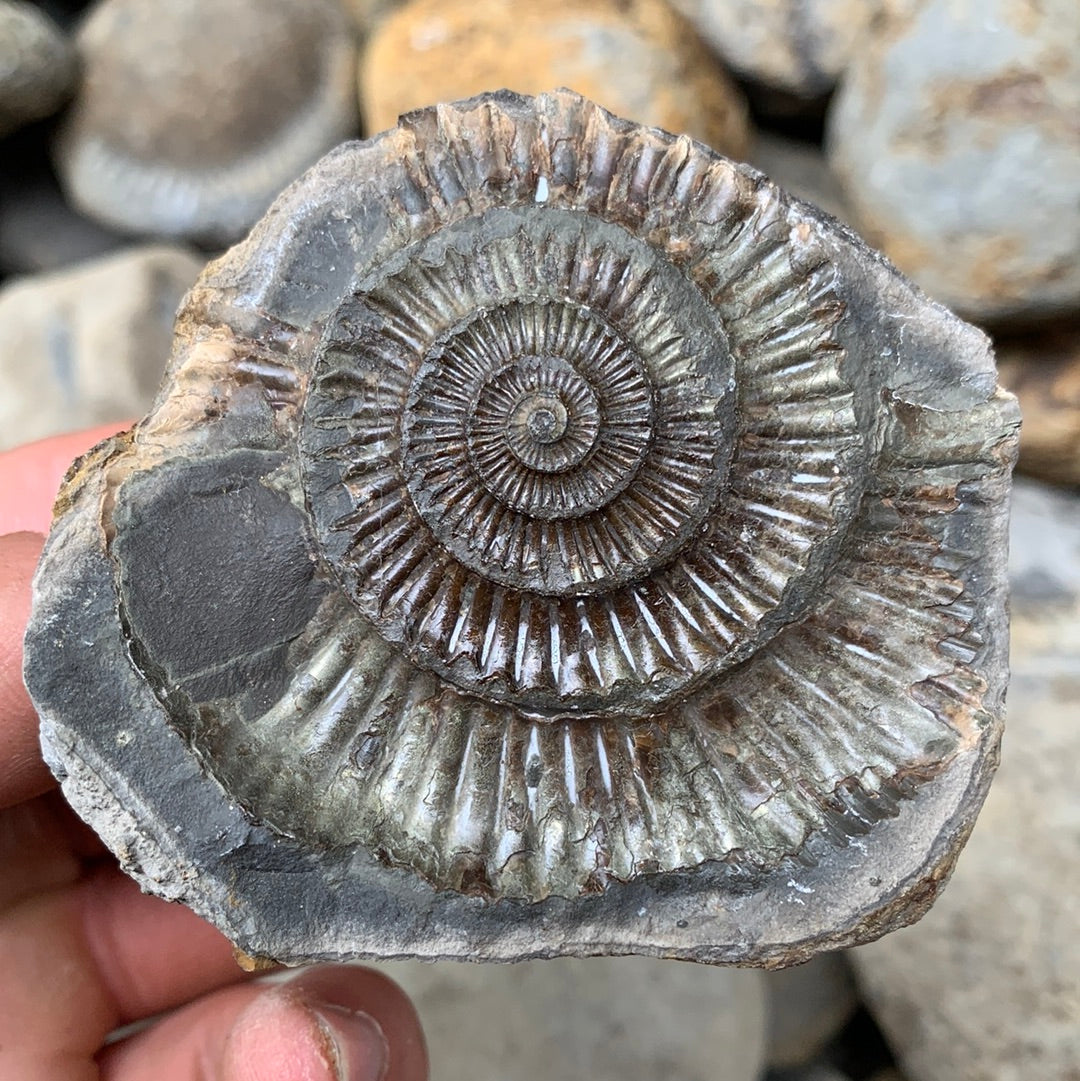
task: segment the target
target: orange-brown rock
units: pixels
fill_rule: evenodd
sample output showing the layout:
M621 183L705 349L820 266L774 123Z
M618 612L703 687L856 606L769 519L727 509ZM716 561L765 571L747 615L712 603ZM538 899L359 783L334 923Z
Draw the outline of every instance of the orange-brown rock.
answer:
M1045 334L1018 342L998 342L1000 382L1018 396L1024 420L1021 432L1019 470L1055 483L1080 485L1080 327Z
M373 33L360 70L361 103L369 133L392 126L400 114L415 108L502 88L533 94L563 86L576 90L614 112L642 123L693 136L734 157L743 157L748 141L746 106L739 90L711 57L689 24L660 0L554 0L539 6L506 0L416 0L389 16Z

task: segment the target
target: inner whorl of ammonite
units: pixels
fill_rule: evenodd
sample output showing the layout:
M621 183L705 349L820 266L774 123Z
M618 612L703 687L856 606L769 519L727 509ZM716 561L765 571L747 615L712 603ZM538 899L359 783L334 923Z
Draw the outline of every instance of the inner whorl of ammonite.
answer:
M836 317L824 274L792 264L780 232L764 240L750 223L731 234L732 249L652 244L624 226L575 208L503 206L449 223L406 244L360 282L331 315L316 357L299 439L303 481L322 554L358 610L411 660L470 693L543 713L624 711L646 715L745 658L809 603L808 583L819 580L854 510L865 446L830 335Z
M354 601L391 641L400 642L417 662L473 692L543 709L590 709L642 695L651 701L698 677L701 664L673 665L662 684L638 667L639 641L650 620L635 589L708 534L726 480L736 432L733 362L723 322L694 285L658 252L620 227L565 210L498 210L423 240L344 301L327 333L307 408L304 435L307 491L325 553ZM562 658L573 637L588 636L588 670L571 669Z

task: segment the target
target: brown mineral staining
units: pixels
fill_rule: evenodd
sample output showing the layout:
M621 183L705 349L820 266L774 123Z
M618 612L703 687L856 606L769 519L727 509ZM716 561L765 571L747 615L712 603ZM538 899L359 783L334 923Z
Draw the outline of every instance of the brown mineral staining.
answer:
M1004 340L997 343L1000 379L1019 399L1024 420L1021 431L1019 469L1033 476L1056 483L1074 485L1080 484L1080 328L1073 327L1017 340Z
M499 88L534 94L564 85L637 122L692 136L733 157L743 157L748 141L746 106L738 89L712 59L690 26L661 0L554 0L550 3L524 4L503 0L415 0L386 19L370 40L360 71L361 105L369 132L393 126L400 114L432 102L452 100Z
M278 962L270 958L253 956L235 947L232 953L237 964L246 973L258 973L271 971L279 967Z

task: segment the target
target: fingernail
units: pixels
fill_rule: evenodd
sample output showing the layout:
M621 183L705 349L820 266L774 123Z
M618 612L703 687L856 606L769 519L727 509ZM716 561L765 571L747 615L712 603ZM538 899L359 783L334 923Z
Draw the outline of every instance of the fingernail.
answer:
M335 1074L338 1081L382 1081L388 1068L388 1043L380 1026L368 1013L346 1009L338 1004L310 1003L310 1007L330 1040L334 1057Z

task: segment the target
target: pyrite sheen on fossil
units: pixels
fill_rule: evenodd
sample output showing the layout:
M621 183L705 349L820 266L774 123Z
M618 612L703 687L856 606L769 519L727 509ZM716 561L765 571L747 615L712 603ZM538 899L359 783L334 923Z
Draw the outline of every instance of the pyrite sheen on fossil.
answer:
M408 114L393 131L336 149L284 193L247 239L207 268L180 310L170 371L150 415L73 466L40 567L26 651L26 679L42 715L44 752L70 800L147 890L190 904L250 954L283 960L380 954L487 959L635 952L722 962L781 964L876 936L926 910L971 827L996 763L1006 681L1005 530L1017 421L1014 399L998 389L986 337L928 300L852 234L756 174L687 139L618 120L574 93L530 98L500 93Z

